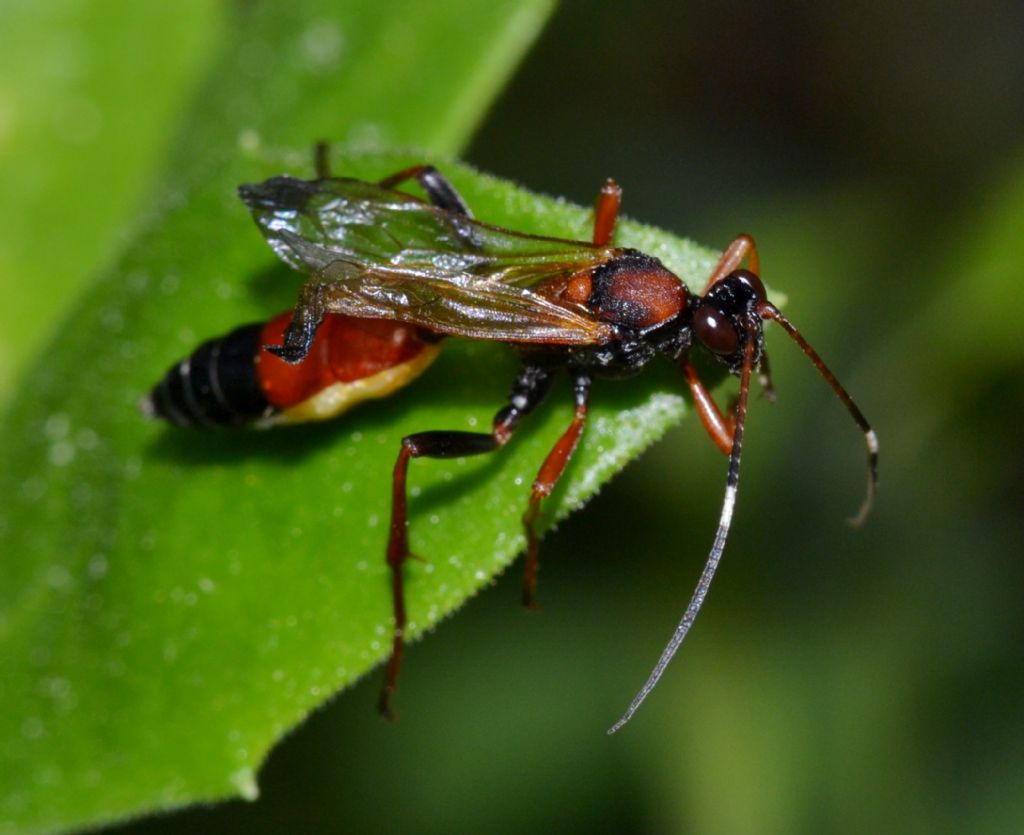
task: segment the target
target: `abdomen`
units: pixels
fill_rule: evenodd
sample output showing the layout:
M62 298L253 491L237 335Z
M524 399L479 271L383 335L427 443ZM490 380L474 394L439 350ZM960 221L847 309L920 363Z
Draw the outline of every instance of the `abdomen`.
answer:
M280 345L292 314L286 311L268 322L242 326L221 337L204 342L193 353L171 367L142 403L143 413L182 426L209 427L260 426L329 419L368 399L386 396L415 379L435 359L439 345L425 338L416 328L390 321L360 319L332 314L325 317L306 357L294 366L263 350L264 345Z

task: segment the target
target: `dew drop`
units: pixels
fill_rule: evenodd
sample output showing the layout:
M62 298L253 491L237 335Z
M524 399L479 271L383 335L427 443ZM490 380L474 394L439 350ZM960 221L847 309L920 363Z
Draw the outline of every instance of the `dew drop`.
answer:
M77 432L75 438L75 442L79 448L85 451L90 451L96 448L98 441L98 434L93 430L85 427Z
M56 413L48 417L44 425L44 433L50 440L60 440L66 437L70 428L70 421L68 415L64 413Z
M66 567L59 565L53 565L48 568L46 577L46 581L49 586L58 590L63 590L69 587L72 583L72 576Z
M103 310L99 319L104 327L111 332L118 332L122 330L124 325L124 318L123 313L118 307L110 307Z
M27 479L22 483L20 491L21 497L28 502L35 502L42 498L46 492L46 482L40 477L33 476Z
M62 440L55 443L50 447L49 454L49 459L51 464L57 467L63 467L68 465L74 460L76 453L76 448L70 441Z
M136 294L142 294L147 289L149 282L149 276L140 271L134 271L125 278L125 284L129 291Z
M24 720L21 725L21 732L24 737L29 740L35 740L41 738L45 733L45 726L42 720L37 717L29 717Z
M303 33L301 43L306 66L311 71L322 74L331 71L337 64L342 54L344 42L341 32L332 21L319 21L311 26Z
M244 153L249 154L255 154L261 147L261 139L259 133L254 129L248 128L243 130L239 133L238 140L239 149Z

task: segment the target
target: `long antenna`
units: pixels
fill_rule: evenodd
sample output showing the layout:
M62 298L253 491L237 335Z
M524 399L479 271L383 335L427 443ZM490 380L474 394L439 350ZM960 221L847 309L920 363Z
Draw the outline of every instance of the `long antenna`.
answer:
M679 623L650 675L621 718L607 732L612 735L629 722L640 706L655 687L692 626L705 599L725 548L734 509L739 479L742 444L755 343L752 337L746 344L738 398L735 411L735 428L729 461L726 485L719 523L711 549L700 578L683 615Z
M850 525L859 526L864 522L872 507L878 484L878 443L876 434L852 398L813 348L793 325L783 315L779 310L766 301L759 308L758 312L762 317L776 322L783 327L809 358L822 377L826 380L864 434L868 461L867 488L865 498L860 509L856 515L849 519Z

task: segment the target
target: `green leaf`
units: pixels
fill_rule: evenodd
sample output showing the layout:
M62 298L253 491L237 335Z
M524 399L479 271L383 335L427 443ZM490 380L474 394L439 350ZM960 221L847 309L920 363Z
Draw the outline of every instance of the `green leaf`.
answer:
M75 291L111 256L132 212L152 188L155 165L166 151L171 127L226 24L220 5L193 0L177 3L128 3L123 0L42 0L5 4L0 37L0 172L4 173L0 199L3 232L0 236L0 385L0 399L13 389L15 374L50 337L52 325L72 308Z
M391 610L384 554L391 469L401 435L426 428L486 428L515 374L516 359L506 347L453 340L425 376L397 396L357 410L337 422L270 431L206 434L145 422L135 404L171 363L202 340L250 319L266 318L294 296L300 277L275 263L239 201L203 188L161 217L82 305L79 321L99 324L65 329L6 421L0 546L8 556L2 586L0 754L7 818L49 826L235 793L255 796L255 769L273 742L327 697L377 664L387 653ZM506 450L480 459L415 462L412 468L412 546L426 561L407 570L412 635L428 629L507 565L523 547L520 518L535 470L571 417L567 385ZM677 376L670 369L627 385L599 385L585 443L548 508L550 518L563 517L683 413ZM481 218L535 232L585 238L590 220L589 210L535 195L448 161L443 167ZM714 255L652 229L625 222L619 239L660 257L697 284L713 266ZM334 154L335 170L371 179L403 167L422 155L360 154ZM238 163L252 180L281 169L281 164L247 156Z
M307 682L276 662L292 655L294 637L311 626L312 599L298 589L283 595L273 573L299 567L306 593L328 579L302 554L316 551L336 569L336 547L292 548L304 514L290 515L282 473L296 473L325 434L261 436L244 434L235 439L175 439L140 421L134 404L162 367L189 348L193 334L213 334L245 317L265 315L294 295L295 277L265 272L272 262L233 193L238 182L306 164L306 152L276 157L264 148L286 142L305 147L320 136L419 144L434 153L456 150L551 9L551 0L430 3L348 3L238 3L209 74L184 121L153 205L138 220L134 244L75 308L24 380L0 426L0 554L0 831L49 829L89 823L233 793L254 794L254 769L273 741L333 688L355 675L357 657L370 664L369 651L339 632L321 646L329 653L302 663ZM40 331L70 286L18 277L17 292L36 295L30 325ZM322 474L303 481L302 492L322 493ZM86 214L96 196L87 189L73 195ZM338 533L307 527L307 542ZM52 246L53 228L45 227L36 247ZM360 593L376 603L376 588L364 582ZM270 501L249 503L253 487ZM345 503L338 484L331 506ZM150 33L176 39L176 28Z

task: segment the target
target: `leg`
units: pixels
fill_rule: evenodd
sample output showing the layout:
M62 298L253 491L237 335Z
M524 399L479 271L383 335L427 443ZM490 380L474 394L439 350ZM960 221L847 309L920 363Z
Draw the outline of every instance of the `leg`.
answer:
M509 395L509 404L496 414L490 434L455 431L431 431L408 436L403 439L393 473L392 512L386 560L391 569L394 618L393 646L379 703L380 712L389 718L393 718L390 702L396 689L404 648L404 636L407 620L404 600L403 565L409 557L406 483L409 460L418 457L441 458L462 457L490 452L503 446L513 434L521 418L536 407L550 388L552 373L546 370L528 366L522 370Z
M748 235L740 235L726 248L703 290L701 296L705 295L714 284L740 267L745 258L749 257L748 266L752 272L759 275L759 261L755 241Z
M472 213L464 200L447 178L430 165L417 165L403 170L380 181L379 185L386 189L392 189L406 180L415 178L426 193L431 204L440 208L472 219Z
M318 329L325 315L325 296L329 285L308 283L302 288L294 311L292 320L285 332L283 345L270 345L264 346L268 352L293 365L302 362L309 352Z
M405 180L415 178L427 194L432 204L439 207L469 217L473 217L465 202L448 180L431 165L418 165L403 170L380 181L379 185L384 188L393 188ZM326 179L331 177L329 157L330 148L327 142L321 140L314 145L314 166L317 178Z
M622 190L614 180L608 179L604 185L596 201L593 237L593 243L597 246L608 246L612 241L620 207Z
M326 179L331 178L329 158L329 144L322 140L316 143L314 147L314 168L318 179Z
M705 430L723 453L729 455L732 449L735 433L735 418L732 414L727 418L723 416L712 396L704 386L692 364L687 358L682 365L683 371L692 394L696 408Z
M767 351L763 351L761 359L758 368L758 381L761 388L761 397L770 402L776 401L776 393L772 382L772 378L769 364Z
M522 601L524 606L535 610L535 597L539 542L534 528L539 513L541 501L551 493L564 471L579 441L586 421L591 380L587 375L577 374L574 378L575 402L575 415L570 425L549 453L539 471L533 485L528 507L523 517L527 540L527 550Z

